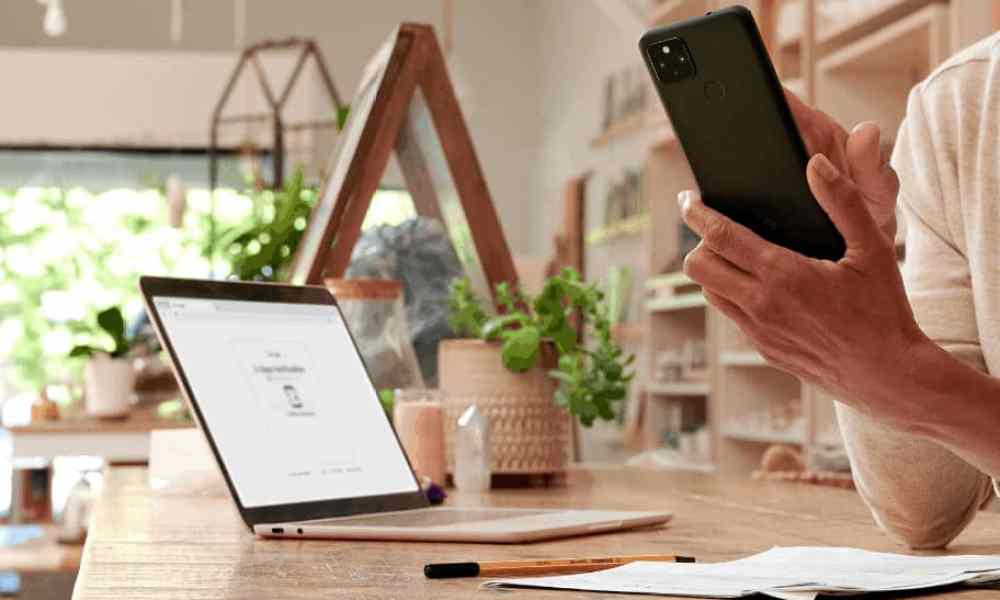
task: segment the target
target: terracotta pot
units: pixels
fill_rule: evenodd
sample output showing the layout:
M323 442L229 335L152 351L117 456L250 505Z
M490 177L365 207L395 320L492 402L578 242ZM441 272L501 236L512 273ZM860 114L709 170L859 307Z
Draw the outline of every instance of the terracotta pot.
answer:
M516 373L507 370L501 362L501 343L462 339L442 341L439 346L439 384L445 408L445 429L446 455L450 472L454 461L452 440L458 418L468 406L475 404L489 419L494 474L507 475L521 474L556 475L563 473L568 463L571 423L569 413L555 404L554 395L558 384L545 373L557 364L554 348L543 346L543 359L538 367L528 372Z

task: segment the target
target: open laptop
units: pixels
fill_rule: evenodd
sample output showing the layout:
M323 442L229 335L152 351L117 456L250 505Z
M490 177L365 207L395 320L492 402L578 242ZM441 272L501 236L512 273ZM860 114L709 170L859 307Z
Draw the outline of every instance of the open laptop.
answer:
M145 277L139 281L146 307L193 414L214 455L244 522L260 537L276 537L515 543L661 524L671 519L669 513L577 510L430 507L382 407L374 387L333 296L325 288Z

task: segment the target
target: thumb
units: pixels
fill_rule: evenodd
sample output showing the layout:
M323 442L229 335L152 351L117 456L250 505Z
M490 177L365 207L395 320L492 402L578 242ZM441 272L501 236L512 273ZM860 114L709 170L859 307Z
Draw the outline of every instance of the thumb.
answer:
M894 207L899 187L898 178L883 156L880 144L881 131L878 125L869 121L857 125L849 136L846 143L846 155L851 177L861 189L865 191L866 196L880 207L889 210Z
M881 240L881 234L867 207L864 195L859 188L846 177L822 154L815 154L809 162L807 168L807 180L816 199L844 238L849 251L864 251L877 246Z

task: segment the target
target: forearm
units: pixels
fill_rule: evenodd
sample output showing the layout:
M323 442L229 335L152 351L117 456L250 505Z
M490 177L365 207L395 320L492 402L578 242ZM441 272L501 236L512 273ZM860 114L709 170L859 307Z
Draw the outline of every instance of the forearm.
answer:
M1000 380L984 373L961 361L928 339L914 348L898 382L900 397L916 399L923 410L916 416L911 431L931 439L952 451L985 473L995 477L1000 476Z

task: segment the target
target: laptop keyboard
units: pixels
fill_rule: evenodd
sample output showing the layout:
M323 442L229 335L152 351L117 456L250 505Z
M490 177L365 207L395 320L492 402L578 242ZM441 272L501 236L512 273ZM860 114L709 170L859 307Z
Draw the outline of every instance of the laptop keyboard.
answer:
M516 510L464 508L429 508L400 512L309 521L309 525L368 526L409 527L423 527L459 524L473 522L490 521L539 515L551 511L537 510Z

